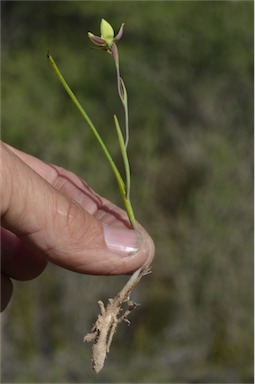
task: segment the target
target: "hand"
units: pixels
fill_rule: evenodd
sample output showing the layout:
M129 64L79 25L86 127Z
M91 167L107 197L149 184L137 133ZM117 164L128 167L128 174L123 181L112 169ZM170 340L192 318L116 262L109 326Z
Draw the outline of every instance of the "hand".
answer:
M144 268L150 265L154 256L154 245L152 240L145 230L138 224L137 230L131 230L125 212L93 191L84 181L74 174L57 166L45 163L34 157L17 150L1 142L1 172L2 188L0 192L2 225L2 267L1 290L2 294L1 311L6 307L11 297L13 288L11 279L22 280L32 279L39 275L50 261L60 266L79 273L104 275L123 274L129 274L141 266Z

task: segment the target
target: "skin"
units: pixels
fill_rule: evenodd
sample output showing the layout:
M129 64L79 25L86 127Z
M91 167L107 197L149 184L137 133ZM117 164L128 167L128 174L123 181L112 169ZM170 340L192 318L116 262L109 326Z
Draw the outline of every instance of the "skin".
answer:
M153 241L143 227L137 224L137 231L131 230L129 224L126 213L121 209L94 192L84 181L74 174L66 170L51 164L47 164L38 159L1 142L1 163L0 167L2 184L0 192L1 208L1 310L5 309L11 298L13 291L12 279L19 280L27 280L35 278L42 273L49 261L57 265L78 273L104 275L129 274L140 267L145 268L151 264L155 250ZM107 232L114 230L118 247L113 249L106 240L104 228L107 223ZM122 240L124 244L133 242L136 250L131 253L119 246Z

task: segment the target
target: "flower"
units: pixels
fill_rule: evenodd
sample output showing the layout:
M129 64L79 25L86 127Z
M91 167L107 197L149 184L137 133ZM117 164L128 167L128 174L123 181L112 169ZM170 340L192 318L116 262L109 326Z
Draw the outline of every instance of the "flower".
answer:
M102 19L101 22L100 27L101 37L97 36L96 36L90 32L88 32L88 36L91 41L96 45L111 52L111 51L113 44L120 40L123 34L124 23L122 24L118 33L114 38L114 31L111 25L104 19Z

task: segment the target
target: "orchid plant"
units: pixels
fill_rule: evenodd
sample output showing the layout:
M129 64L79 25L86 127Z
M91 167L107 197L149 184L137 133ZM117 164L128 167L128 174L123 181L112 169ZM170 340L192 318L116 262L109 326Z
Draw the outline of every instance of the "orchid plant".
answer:
M116 36L114 38L114 31L111 25L103 18L100 25L101 36L97 36L89 32L88 37L95 45L109 53L112 57L115 65L117 80L117 87L119 96L124 109L124 114L125 128L123 133L116 115L114 115L114 121L125 170L125 177L123 178L100 134L91 120L79 102L62 75L49 51L48 58L53 69L61 83L95 136L105 155L113 171L117 181L122 199L132 228L136 228L136 222L134 213L130 199L130 189L131 185L130 168L127 150L129 139L128 97L125 84L120 74L119 57L117 43L122 37L124 28L124 24L122 24ZM130 294L134 287L138 284L142 277L150 272L150 268L143 270L141 268L135 271L125 285L114 298L109 298L106 308L101 300L98 302L100 309L100 313L97 320L89 333L85 334L84 341L93 342L92 353L92 366L94 371L98 373L103 368L106 356L109 351L112 340L117 327L122 321L129 323L127 317L132 310L138 305L130 299Z

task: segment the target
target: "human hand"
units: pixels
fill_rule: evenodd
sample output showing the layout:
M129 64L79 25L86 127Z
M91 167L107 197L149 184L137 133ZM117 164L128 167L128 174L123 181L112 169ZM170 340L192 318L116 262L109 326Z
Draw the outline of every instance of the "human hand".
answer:
M128 219L125 212L104 198L95 193L84 181L74 174L57 166L45 163L34 157L17 150L1 142L1 172L2 188L0 192L2 225L1 232L2 245L1 296L1 311L6 307L12 295L13 287L11 279L26 280L37 277L44 269L49 261L68 269L79 273L104 275L129 274L140 267L144 268L150 265L154 256L154 243L146 231L138 223L137 230L130 229Z

